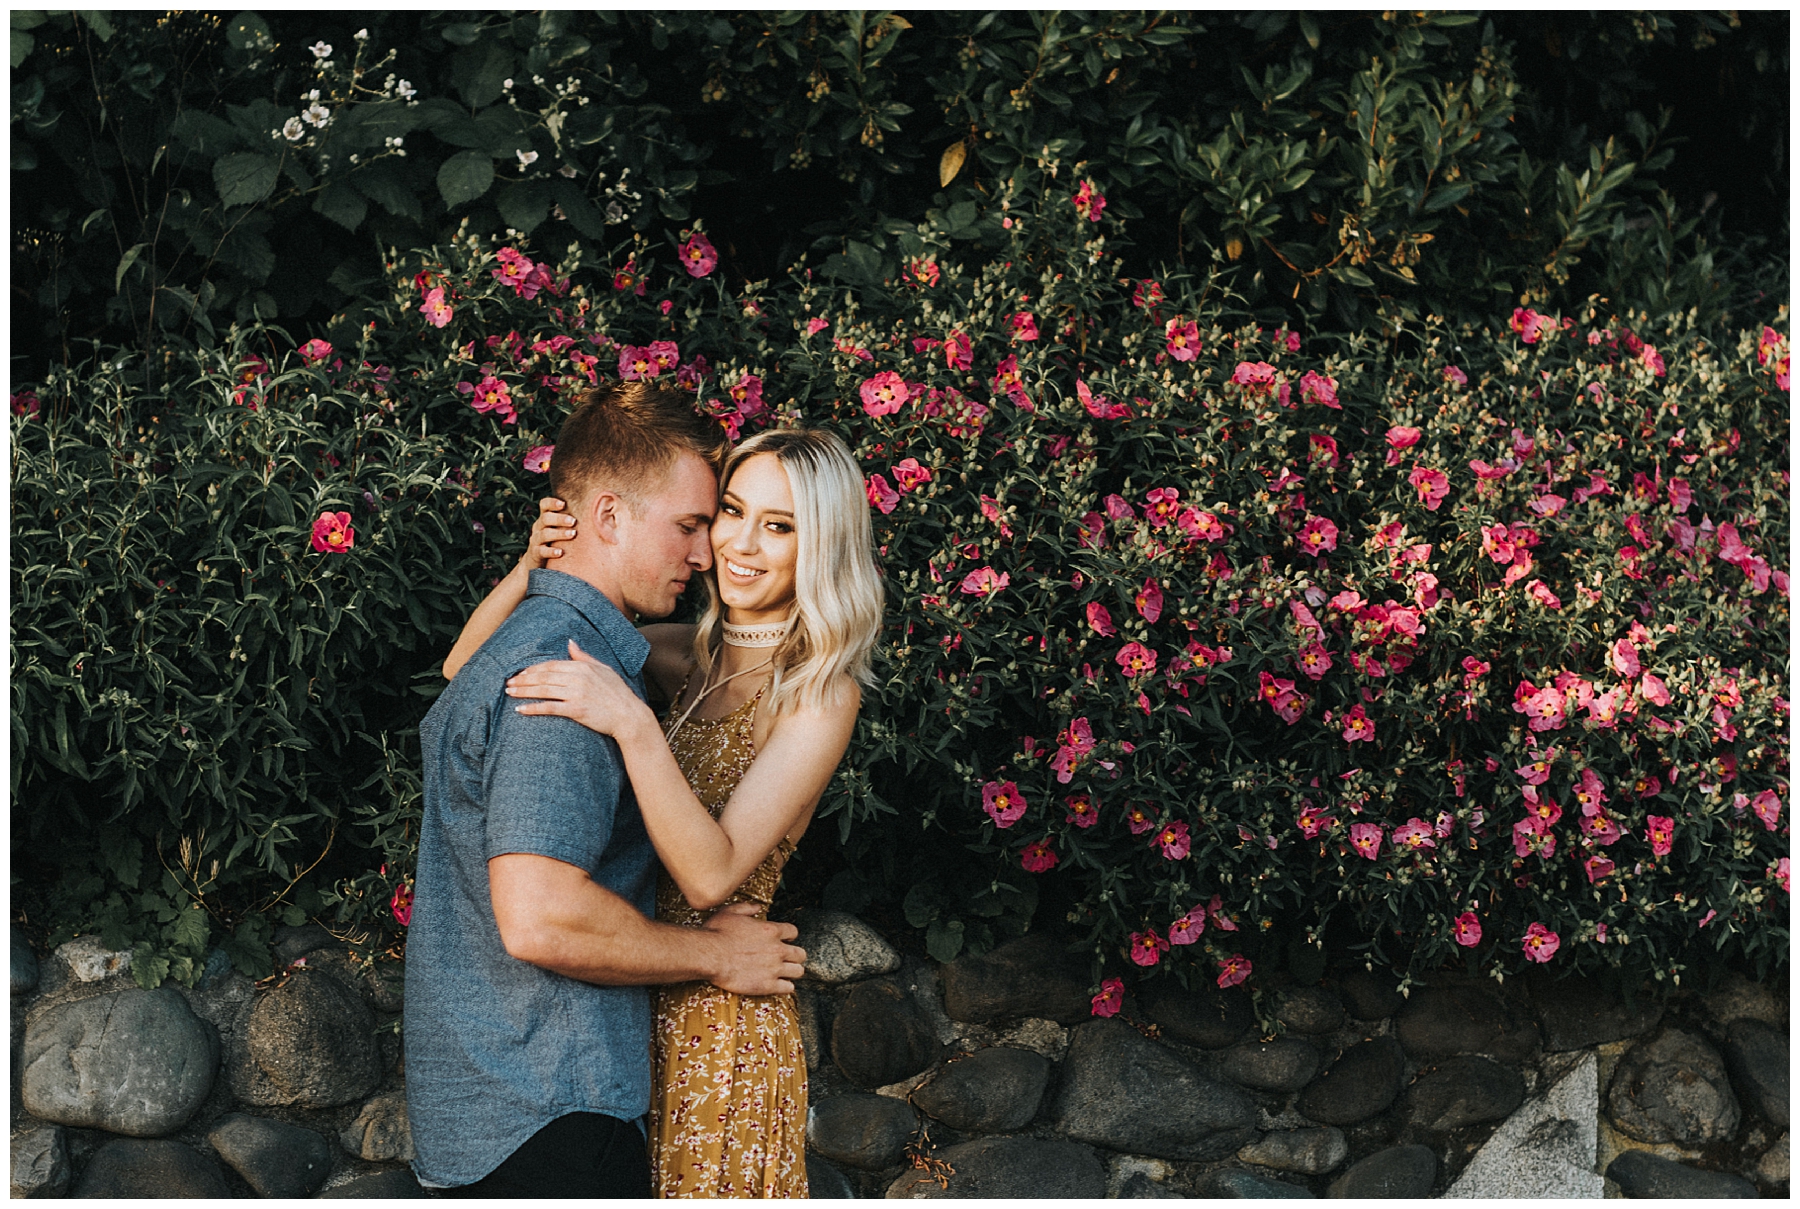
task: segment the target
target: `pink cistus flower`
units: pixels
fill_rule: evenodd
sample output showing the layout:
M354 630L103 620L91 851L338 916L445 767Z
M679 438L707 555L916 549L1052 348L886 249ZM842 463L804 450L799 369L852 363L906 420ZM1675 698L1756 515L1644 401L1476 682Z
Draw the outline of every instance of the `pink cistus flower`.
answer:
M354 533L350 513L326 511L319 516L312 527L311 540L312 549L316 552L327 553L345 552L354 547Z
M1466 947L1472 947L1480 942L1482 932L1478 917L1471 911L1465 911L1453 921L1452 937L1457 944Z
M893 467L894 480L897 487L902 493L908 492L932 480L931 470L920 465L916 458L906 458Z
M1672 840L1675 823L1673 817L1649 815L1645 821L1645 833L1655 855L1662 856L1669 854L1672 849Z
M1089 625L1094 631L1103 636L1112 636L1117 632L1109 610L1101 602L1095 601L1086 605L1086 618Z
M1420 501L1424 503L1428 510L1436 511L1449 492L1449 481L1444 472L1416 465L1409 475L1409 483L1417 490Z
M1048 871L1058 864L1059 858L1047 841L1041 840L1028 844L1021 854L1021 867L1027 871L1035 873Z
M299 354L307 365L315 365L331 355L333 346L325 340L315 338L307 342L298 349Z
M1131 960L1136 964L1147 967L1158 964L1162 954L1169 949L1168 942L1151 927L1144 932L1131 934Z
M420 306L421 315L435 328L443 328L453 317L454 309L446 300L444 287L436 287L427 293Z
M965 576L959 588L965 594L981 596L991 598L1009 585L1010 578L1007 572L995 572L990 566L983 566Z
M702 278L710 274L717 265L717 251L703 233L696 232L680 247L680 260L685 271L694 278Z
M955 331L946 336L943 348L947 366L954 370L967 371L972 368L972 343L970 337L963 332Z
M395 919L403 928L409 926L413 899L413 891L410 884L403 883L396 887L390 900L390 908Z
M1113 978L1103 981L1100 992L1091 997L1091 1014L1098 1017L1110 1017L1115 1015L1121 1010L1124 991L1122 979Z
M1303 527L1296 538L1298 543L1308 554L1319 556L1336 550L1339 532L1335 523L1324 517L1312 516Z
M901 496L888 482L884 475L877 473L870 475L866 483L866 493L871 504L884 514L891 514L898 503Z
M1533 922L1528 928L1523 939L1522 948L1525 955L1529 960L1539 963L1547 963L1553 957L1560 945L1559 935L1538 922Z
M1414 850L1425 848L1435 849L1436 845L1432 826L1423 820L1415 817L1393 830L1392 839L1396 847L1403 847Z
M884 371L865 381L859 389L865 412L872 417L896 413L911 395L910 389L897 372Z
M1148 578L1134 599L1135 606L1140 614L1147 622L1154 623L1160 618L1163 604L1163 593L1153 578Z
M1064 799L1067 810L1066 821L1080 828L1091 828L1098 820L1097 807L1090 794L1083 793L1070 795Z
M1349 839L1352 847L1360 855L1371 860L1377 859L1382 844L1383 834L1381 825L1372 823L1356 823L1351 825Z
M1106 198L1099 193L1091 180L1084 179L1078 189L1072 200L1078 214L1092 222L1098 222L1106 205Z
M983 788L983 808L998 828L1009 828L1023 816L1027 808L1027 803L1014 782L996 782L988 782Z
M1181 362L1189 362L1194 360L1200 350L1200 342L1196 323L1184 320L1180 315L1168 320L1165 325L1166 349L1168 355Z
M1222 988L1238 985L1248 979L1253 969L1251 961L1242 955L1235 953L1219 961L1221 971L1216 981L1218 986Z
M1168 938L1172 945L1188 945L1196 943L1205 930L1206 914L1203 906L1198 906L1179 917L1170 924Z
M523 458L523 468L529 472L542 474L548 471L554 450L554 445L543 445L532 448Z
M1189 854L1191 843L1188 826L1185 822L1177 821L1168 824L1158 832L1152 845L1159 848L1165 859L1173 861L1182 859Z
M1041 337L1033 312L1023 311L1011 315L1008 321L1013 339L1024 342L1035 341Z
M1152 673L1156 670L1158 656L1156 652L1135 641L1125 645L1115 654L1115 660L1128 676L1134 678Z
M1309 370L1299 380L1300 395L1303 401L1315 403L1337 410L1342 410L1336 391L1337 384L1335 379L1321 375Z

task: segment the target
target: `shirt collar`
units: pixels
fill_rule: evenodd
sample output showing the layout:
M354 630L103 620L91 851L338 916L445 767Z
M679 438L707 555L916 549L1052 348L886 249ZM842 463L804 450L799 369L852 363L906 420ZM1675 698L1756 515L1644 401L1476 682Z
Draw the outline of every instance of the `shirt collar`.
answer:
M608 643L621 668L631 677L640 675L651 645L643 635L602 592L584 580L568 572L539 568L529 572L527 594L549 596L565 602L578 611Z

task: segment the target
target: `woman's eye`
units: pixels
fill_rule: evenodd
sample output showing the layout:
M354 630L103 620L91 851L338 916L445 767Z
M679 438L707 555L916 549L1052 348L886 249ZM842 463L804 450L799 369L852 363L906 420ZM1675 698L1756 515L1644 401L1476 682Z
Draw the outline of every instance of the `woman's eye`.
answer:
M769 525L770 530L779 534L786 534L792 532L792 527L784 523L778 522L774 522Z

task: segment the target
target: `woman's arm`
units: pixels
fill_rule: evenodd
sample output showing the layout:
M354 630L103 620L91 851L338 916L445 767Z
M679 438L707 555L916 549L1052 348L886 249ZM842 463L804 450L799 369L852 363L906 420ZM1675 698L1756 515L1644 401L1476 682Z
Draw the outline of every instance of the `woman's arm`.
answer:
M508 695L535 698L516 707L523 714L559 714L616 737L650 837L665 867L691 905L704 911L729 897L818 801L841 760L854 727L861 696L852 681L836 706L820 710L800 709L783 715L716 821L695 796L670 751L654 715L611 668L588 658L571 642L573 660L542 663L526 669L508 681Z
M575 517L564 509L563 501L546 496L539 501L540 512L533 526L527 549L513 569L486 596L465 625L443 665L445 680L452 680L474 653L526 597L530 571L549 565L562 556L562 551L554 544L575 537Z

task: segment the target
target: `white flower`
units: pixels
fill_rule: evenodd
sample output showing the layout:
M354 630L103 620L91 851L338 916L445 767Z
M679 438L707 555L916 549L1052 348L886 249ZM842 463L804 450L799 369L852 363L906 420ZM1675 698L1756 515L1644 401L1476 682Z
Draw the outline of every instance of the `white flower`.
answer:
M367 29L363 28L358 30L354 36L357 41L366 41L369 35Z
M578 175L577 170L571 165L565 165L559 169L559 173L566 178L573 178Z
M321 40L309 48L314 55L316 59L323 60L329 58L333 51L333 47L328 43Z
M317 102L320 98L320 92L317 88L311 90L306 94L305 99Z
M512 78L507 78L503 80L503 90L509 91L514 87L514 82Z
M330 110L315 101L303 112L302 116L305 121L317 128L323 129L330 122Z
M396 91L399 96L404 99L410 99L414 96L416 91L407 79L400 79L396 87Z
M300 117L289 117L279 133L286 137L290 141L298 141L304 137L304 129Z
M535 150L531 151L520 150L516 152L520 165L521 172L539 158L539 154Z

